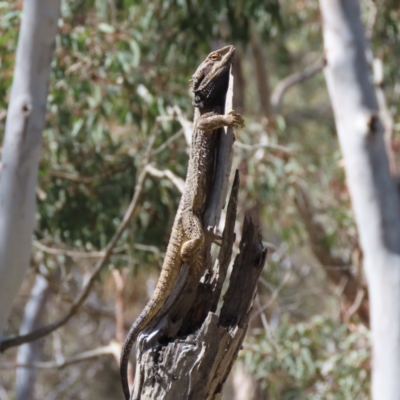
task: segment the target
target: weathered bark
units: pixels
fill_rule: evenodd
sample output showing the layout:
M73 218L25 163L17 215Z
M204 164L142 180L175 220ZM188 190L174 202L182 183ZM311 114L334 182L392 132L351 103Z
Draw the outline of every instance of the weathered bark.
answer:
M46 105L51 60L53 55L60 8L60 0L25 0L16 59L16 64L8 111L2 155L2 166L0 180L0 333L4 328L5 324L29 263L36 203L35 198L38 165L42 141L42 133L45 121Z
M233 228L236 214L237 186L235 187L227 215L227 227L224 232L219 261L209 277L204 277L196 292L192 290L194 282L189 279L168 314L156 327L155 332L159 337L157 342L146 343L144 336L140 338L138 356L137 375L132 399L175 399L179 398L204 400L219 399L222 394L222 388L240 349L247 329L250 311L254 297L257 282L265 262L266 251L262 247L258 229L249 219L245 219L240 246L240 252L234 263L229 284L219 316L215 312L229 264L234 238ZM188 301L192 306L188 311Z
M390 175L383 134L383 128L378 116L378 108L371 77L366 58L366 47L358 2L354 0L320 0L323 22L323 29L325 52L327 63L325 74L334 112L340 143L344 158L348 184L364 257L364 263L369 289L373 348L372 399L391 400L400 398L400 213L400 202L398 190Z
M235 224L239 178L237 172L230 198L219 256L213 268L210 250L215 230L219 223L221 210L224 206L231 166L233 142L234 138L232 129L228 128L226 133L221 136L216 163L217 176L209 189L211 194L203 220L206 231L206 238L202 258L204 262L203 269L204 275L200 277L185 265L182 270L175 288L159 316L143 334L139 335L135 383L131 398L136 400L161 399L220 399L223 386L244 339L248 324L249 314L254 297L258 278L265 262L266 252L262 246L258 228L246 217L240 247L240 253L235 259L228 289L219 315L216 312L232 255L232 249L235 239L234 228ZM232 78L231 89L228 93L227 107L229 111L232 98Z
M42 322L44 314L46 301L50 292L48 281L42 275L37 275L35 283L31 293L31 297L25 307L24 317L19 334L24 334L37 328ZM30 400L35 398L35 386L37 371L35 368L18 368L16 380L16 400ZM40 358L42 346L42 341L37 341L25 344L19 347L18 351L17 362L20 365L34 365Z

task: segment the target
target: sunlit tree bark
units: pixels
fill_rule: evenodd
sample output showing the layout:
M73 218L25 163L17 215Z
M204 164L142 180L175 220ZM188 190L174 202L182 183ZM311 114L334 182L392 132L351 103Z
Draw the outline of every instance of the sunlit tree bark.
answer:
M369 287L373 348L372 399L377 400L391 400L400 398L400 218L400 203L398 189L391 177L385 147L382 125L378 116L378 108L366 55L365 39L357 0L320 0L323 23L323 30L326 61L325 75L335 116L335 120L345 164L347 180L364 257L364 263Z
M51 60L54 52L60 5L60 0L25 0L17 52L13 83L11 93L2 152L2 166L0 178L0 333L4 328L14 299L17 294L29 262L31 250L31 237L33 232L36 202L35 195L38 165L42 141L42 133L45 121L46 105Z
M20 332L22 334L29 332L38 327L42 322L45 310L45 305L50 291L48 282L42 275L37 275L36 280L31 292L31 297L25 307L24 317ZM17 368L16 391L16 400L30 400L35 398L35 385L37 373L37 368ZM19 347L17 359L19 365L31 365L40 360L42 344L42 341L33 341L35 342L25 344Z

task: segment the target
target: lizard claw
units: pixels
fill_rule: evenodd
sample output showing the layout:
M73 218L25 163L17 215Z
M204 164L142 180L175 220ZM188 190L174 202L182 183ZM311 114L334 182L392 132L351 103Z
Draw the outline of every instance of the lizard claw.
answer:
M230 125L234 127L235 128L240 128L244 127L244 120L242 116L238 113L233 110L232 110L228 112L228 116L230 116L231 121Z

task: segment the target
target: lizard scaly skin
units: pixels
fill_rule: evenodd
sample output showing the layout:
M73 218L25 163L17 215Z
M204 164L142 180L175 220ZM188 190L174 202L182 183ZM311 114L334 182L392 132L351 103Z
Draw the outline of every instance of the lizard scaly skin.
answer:
M126 400L130 399L127 371L130 351L139 333L143 330L162 308L173 289L182 266L184 262L193 268L200 269L199 262L197 255L204 242L204 230L201 222L207 200L207 190L213 177L214 170L215 140L216 132L224 126L243 126L243 120L240 115L232 111L224 116L224 108L229 79L230 68L234 60L235 48L231 46L227 46L221 49L211 53L196 71L191 80L191 89L194 93L194 100L195 112L191 150L184 190L173 226L169 243L158 283L151 299L132 326L125 341L122 351L120 365L121 382Z

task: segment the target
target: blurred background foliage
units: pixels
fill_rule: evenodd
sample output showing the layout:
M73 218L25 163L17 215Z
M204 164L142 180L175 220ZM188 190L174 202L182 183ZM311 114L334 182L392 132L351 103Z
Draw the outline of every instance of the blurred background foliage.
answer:
M333 285L316 254L295 199L299 182L313 204L313 217L322 227L323 250L350 267L358 281L362 282L361 261L354 261L357 251L357 234L353 220L329 101L322 72L289 88L277 106L270 102L284 78L316 63L322 56L321 24L317 1L277 0L147 0L64 0L48 98L48 110L37 193L38 204L35 242L61 251L54 255L36 246L29 275L10 321L7 334L17 333L34 275L44 269L53 286L45 318L50 321L67 308L93 265L93 260L67 256L61 250L92 251L102 249L114 233L131 199L150 136L157 135L150 160L157 169L171 171L181 178L185 177L188 154L182 121L191 121L193 112L187 83L196 67L211 50L228 43L237 46L235 108L244 114L247 127L237 132L234 166L241 171L239 224L247 212L260 223L266 246L270 248L268 264L261 280L250 331L240 359L255 390L253 399L365 399L369 392L369 334L355 312L347 318L342 284ZM106 344L115 339L115 287L110 271L119 268L127 284L124 292L127 326L141 310L155 284L180 196L179 192L169 179L152 177L147 179L140 206L119 244L122 251L115 254L91 295L87 306L70 322L47 340L43 349L42 360L52 360L60 346L65 357ZM116 362L104 357L59 370L44 370L39 373L36 388L37 398L89 399L113 397L120 389ZM400 88L398 69L400 58L400 12L394 1L383 6L383 0L361 0L362 13L373 54L383 60L386 98L393 115L398 115ZM22 1L0 1L0 135L3 135L22 9ZM1 373L0 384L12 399L15 371ZM393 147L399 149L399 123L394 120ZM71 382L69 388L60 388L61 382ZM234 384L227 383L235 399ZM11 359L16 355L12 351L6 354Z

